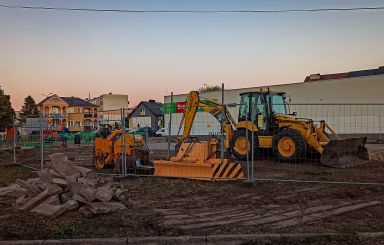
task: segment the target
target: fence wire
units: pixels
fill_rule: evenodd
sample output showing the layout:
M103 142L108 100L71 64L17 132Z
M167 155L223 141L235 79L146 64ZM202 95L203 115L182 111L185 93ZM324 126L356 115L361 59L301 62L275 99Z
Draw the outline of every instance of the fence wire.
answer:
M156 118L151 118L144 112L138 115L131 115L127 109L78 113L35 115L28 116L25 123L15 122L13 127L0 135L1 162L12 164L19 164L35 169L42 169L50 154L64 153L78 165L96 169L96 173L121 176L131 175L142 176L153 176L155 172L155 162L161 160L168 161L177 157L178 149L177 138L183 134L184 126L180 125L186 105L181 103L172 101L163 105L161 114ZM384 184L384 149L383 138L384 116L384 104L289 104L288 117L297 118L303 122L313 121L317 128L323 121L343 139L367 137L366 147L371 160L341 168L327 166L321 160L322 153L312 147L305 141L306 152L293 161L287 161L277 154L278 145L273 143L280 129L267 130L276 123L270 116L248 108L244 119L239 114L240 103L228 109L236 121L245 121L245 124L252 123L258 126L259 131L245 130L245 138L249 139L251 152L241 157L233 153L234 141L233 137L241 130L232 125L233 133L232 138L222 157L220 144L227 135L222 129L223 122L198 106L189 137L196 141L205 141L213 137L217 139L218 146L214 156L222 162L228 159L241 165L247 181L285 181L364 184ZM331 131L326 128L326 136L331 140L336 140ZM189 153L189 158L199 158L200 151ZM228 170L223 167L216 170L223 173ZM352 143L345 147L355 147ZM151 111L159 108L146 108ZM333 148L334 153L340 150Z

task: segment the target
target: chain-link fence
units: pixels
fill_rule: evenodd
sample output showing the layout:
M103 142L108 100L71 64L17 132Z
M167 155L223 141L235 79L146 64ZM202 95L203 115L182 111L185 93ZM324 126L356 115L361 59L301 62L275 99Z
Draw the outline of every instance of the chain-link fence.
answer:
M142 105L133 110L122 109L106 111L90 111L79 113L52 114L28 116L25 123L14 122L14 126L1 136L0 145L3 162L20 164L36 169L42 168L49 154L64 153L78 165L95 168L97 174L119 175L182 177L217 180L246 178L250 182L261 180L284 181L367 183L383 183L384 171L384 146L383 142L384 112L384 104L282 104L266 101L242 100L241 103L222 106L222 101L202 97L196 104L190 104L180 101L174 101L171 95L171 100L161 106ZM241 166L242 172L236 167Z
M384 116L384 105L380 104L289 104L287 108L288 118L282 119L277 116L269 122L265 119L259 120L264 116L260 114L253 119L255 125L268 127L268 123L277 124L286 129L277 128L275 132L262 131L253 133L258 136L261 147L254 149L255 160L252 164L254 171L253 180L271 180L342 183L368 184L383 183L384 157L384 146L382 139ZM297 156L297 152L304 152ZM270 140L265 143L265 138Z

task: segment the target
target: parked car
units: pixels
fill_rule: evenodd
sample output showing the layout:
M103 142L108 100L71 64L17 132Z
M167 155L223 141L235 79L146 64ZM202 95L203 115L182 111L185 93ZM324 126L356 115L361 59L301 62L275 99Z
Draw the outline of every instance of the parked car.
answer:
M165 136L165 132L166 134L165 129L166 128L161 128L157 131L156 132L156 136L160 137Z
M150 137L156 136L156 132L150 127L141 127L137 129L136 132L141 133L148 134L149 138Z

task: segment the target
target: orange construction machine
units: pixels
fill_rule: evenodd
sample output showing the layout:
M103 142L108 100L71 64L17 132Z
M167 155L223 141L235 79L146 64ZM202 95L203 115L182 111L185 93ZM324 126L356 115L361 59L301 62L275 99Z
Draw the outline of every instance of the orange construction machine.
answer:
M152 162L149 159L149 152L146 146L143 135L135 134L124 134L124 140L125 150L123 147L123 142L121 130L114 130L112 133L105 137L95 137L95 165L97 169L110 168L114 168L114 173L121 173L122 170L126 169L126 174L139 174L152 175L154 171ZM125 157L126 166L122 167L123 157Z

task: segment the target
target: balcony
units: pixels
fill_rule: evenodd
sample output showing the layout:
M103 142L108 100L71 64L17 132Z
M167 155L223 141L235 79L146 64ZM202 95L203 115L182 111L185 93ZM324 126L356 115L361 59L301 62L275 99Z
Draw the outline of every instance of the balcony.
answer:
M56 113L53 113L46 115L51 118L58 119L67 117L66 116L66 114Z
M84 114L84 118L97 118L98 117L97 113L93 113L87 112L85 113Z

